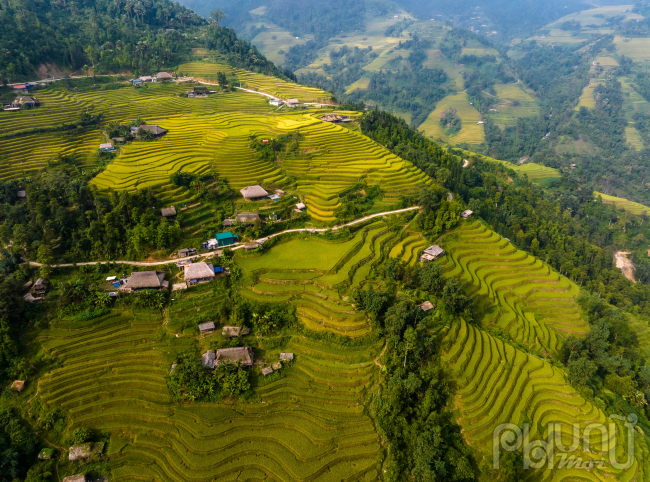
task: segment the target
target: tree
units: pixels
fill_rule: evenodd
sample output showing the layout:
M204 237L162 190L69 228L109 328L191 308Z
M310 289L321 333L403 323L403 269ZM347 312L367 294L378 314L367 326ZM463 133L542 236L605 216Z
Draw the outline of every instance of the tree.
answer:
M43 244L38 248L37 261L42 264L40 271L40 276L44 278L49 278L52 270L51 266L54 262L53 252L48 244Z
M93 435L91 430L87 428L77 428L73 433L70 439L70 443L73 445L81 444L92 441Z
M433 293L440 293L445 287L446 281L441 272L439 265L432 262L423 264L419 271L420 284L421 288Z
M217 81L219 85L222 89L226 87L228 83L226 76L224 72L218 72L217 77Z
M569 377L570 382L574 385L586 385L598 369L597 365L592 360L582 357L576 360L570 361L568 365Z
M470 308L473 300L466 294L465 289L466 283L456 278L452 278L446 282L442 295L442 299L443 303L449 312L456 315L462 313Z
M226 16L224 12L218 9L210 13L210 20L214 22L218 27L220 22L224 20L225 20Z

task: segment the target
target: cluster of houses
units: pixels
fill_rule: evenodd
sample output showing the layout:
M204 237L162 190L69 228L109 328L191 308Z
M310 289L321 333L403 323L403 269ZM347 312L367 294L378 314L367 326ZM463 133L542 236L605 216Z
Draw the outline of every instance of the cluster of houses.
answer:
M269 105L280 107L284 105L291 108L300 106L300 101L297 99L289 99L285 101L282 100L278 98L273 98L269 100Z
M144 124L139 126L132 126L129 131L129 135L128 139L136 138L136 139L140 137L141 133L145 135L149 135L156 139L160 138L166 134L169 131L157 125ZM127 139L123 137L115 137L110 141L99 145L100 152L115 152L116 150L114 143L124 143Z
M142 76L136 79L131 79L130 81L134 87L141 87L145 83L168 82L173 80L172 75L167 72L160 72L154 76Z
M28 95L30 91L39 86L35 83L24 83L26 84L14 85L14 93L18 95L11 103L3 106L3 110L9 112L15 112L25 109L29 109L40 106L40 102L34 96Z
M343 123L352 122L353 120L344 115L340 115L336 113L330 113L320 117L321 122L322 121L334 123Z
M248 345L243 347L227 348L223 349L209 350L202 355L202 366L206 368L213 369L224 363L235 364L239 364L239 366L248 367L253 366L254 362L254 356L252 348ZM265 377L282 368L282 362L288 363L294 360L294 353L281 353L278 361L267 367L262 368L261 372ZM240 328L238 327L223 327L226 328ZM172 372L176 366L172 365ZM214 327L214 322L210 324Z
M206 98L210 95L217 92L209 90L207 86L203 85L193 86L193 91L186 91L187 96L191 98Z

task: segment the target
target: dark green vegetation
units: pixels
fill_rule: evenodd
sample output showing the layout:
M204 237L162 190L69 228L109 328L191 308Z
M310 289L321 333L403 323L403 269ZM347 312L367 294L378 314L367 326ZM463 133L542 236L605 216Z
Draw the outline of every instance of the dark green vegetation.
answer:
M168 0L134 3L130 1L86 0L75 3L36 1L26 5L19 2L7 1L0 8L0 43L2 50L0 57L0 81L34 80L37 70L43 78L58 77L64 69L99 74L130 71L133 75L148 74L178 65L181 61L191 58L192 48L206 48L217 53L219 57L234 66L285 78L284 74L247 42L237 38L233 30L220 27L215 23L211 23L190 10Z

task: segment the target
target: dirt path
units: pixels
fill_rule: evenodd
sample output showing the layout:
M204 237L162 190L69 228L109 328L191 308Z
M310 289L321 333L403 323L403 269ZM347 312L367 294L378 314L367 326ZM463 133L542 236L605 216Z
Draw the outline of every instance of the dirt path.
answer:
M621 270L626 278L635 283L637 282L634 278L634 269L635 267L631 260L630 261L627 257L631 252L617 251L614 256L615 263L617 268L621 269Z
M401 213L420 209L418 205L413 207L392 211L379 213L363 217L348 223L330 228L319 228L315 229L309 228L290 229L261 238L252 241L252 242L263 243L269 239L283 234L297 232L325 232L331 229L336 230L363 222L367 220L388 215ZM175 258L171 260L165 260L149 262L131 261L126 261L116 260L111 262L118 264L124 264L136 266L155 266L169 264L174 264L178 262L192 259L196 257L204 258L213 256L216 252L210 252L183 258ZM54 268L104 264L110 262L108 261L97 261L93 262L65 263L50 266ZM43 264L33 261L29 261L29 266L39 267ZM243 248L243 244L232 248L232 250Z

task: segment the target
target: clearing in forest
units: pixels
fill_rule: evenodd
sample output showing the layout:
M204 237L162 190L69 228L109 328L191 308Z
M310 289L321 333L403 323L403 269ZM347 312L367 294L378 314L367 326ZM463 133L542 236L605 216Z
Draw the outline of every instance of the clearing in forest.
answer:
M428 136L441 140L451 145L457 145L462 143L473 144L480 144L485 141L483 125L477 123L482 120L479 112L471 105L466 92L461 92L446 97L437 104L436 108L419 128ZM440 125L440 118L448 109L456 109L462 122L462 127L457 134L449 133Z

